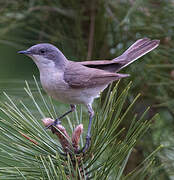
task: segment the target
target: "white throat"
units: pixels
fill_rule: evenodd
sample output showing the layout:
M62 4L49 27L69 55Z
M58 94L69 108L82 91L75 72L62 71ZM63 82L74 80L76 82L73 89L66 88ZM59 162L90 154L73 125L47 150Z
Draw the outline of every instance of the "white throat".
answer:
M30 56L33 60L37 66L40 71L40 72L45 70L49 70L48 69L52 71L55 71L53 70L57 67L55 67L55 62L46 58L42 57L44 56L37 55L33 55L31 56Z

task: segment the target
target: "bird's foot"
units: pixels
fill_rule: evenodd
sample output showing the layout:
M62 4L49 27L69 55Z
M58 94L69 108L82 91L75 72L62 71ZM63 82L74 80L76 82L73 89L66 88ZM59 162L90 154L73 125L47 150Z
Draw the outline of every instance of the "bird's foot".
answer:
M76 154L81 154L81 153L85 154L88 150L90 146L91 142L91 137L90 136L86 136L86 142L83 148L77 151Z
M61 121L57 118L54 122L45 127L45 129L48 129L52 127L53 126L57 126L55 125L61 124Z

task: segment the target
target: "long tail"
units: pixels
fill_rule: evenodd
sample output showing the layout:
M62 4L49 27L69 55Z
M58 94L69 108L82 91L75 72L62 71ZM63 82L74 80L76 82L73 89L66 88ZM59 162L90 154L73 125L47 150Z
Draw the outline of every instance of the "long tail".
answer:
M112 60L112 61L116 61L117 62L121 65L119 69L117 69L117 72L130 64L139 58L156 48L159 45L160 41L158 40L151 40L147 38L143 38L138 40L132 45L120 56Z

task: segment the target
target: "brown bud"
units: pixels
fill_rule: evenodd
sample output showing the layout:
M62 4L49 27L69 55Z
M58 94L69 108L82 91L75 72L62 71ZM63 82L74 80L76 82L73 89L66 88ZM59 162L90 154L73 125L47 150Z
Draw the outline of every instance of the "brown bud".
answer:
M42 119L42 121L45 127L47 127L54 122L54 120L50 118L46 118Z
M71 146L69 142L70 142L70 138L67 132L66 131L66 130L62 125L58 124L57 123L56 128L53 126L50 127L50 128L52 132L52 133L56 134L58 138L61 145L65 152L67 152L67 151ZM53 119L49 118L45 118L41 121L43 121L45 127L47 127L53 123L54 121Z
M72 143L75 150L78 150L79 145L80 135L82 134L83 130L83 124L81 124L77 126L74 131L72 135Z
M70 138L70 137L66 131L66 130L61 124L57 124L56 127L52 126L49 125L52 125L54 122L54 120L50 118L46 118L42 119L42 120L45 127L49 127L50 130L51 128L52 133L56 135L57 135L58 138L60 143L61 144L64 151L65 152L69 151L68 150L68 149L72 149L72 146L73 144L73 147L75 151L78 151L80 136L82 134L83 130L83 124L81 124L77 126L72 134L72 138ZM72 141L72 145L69 143L71 143L71 141Z

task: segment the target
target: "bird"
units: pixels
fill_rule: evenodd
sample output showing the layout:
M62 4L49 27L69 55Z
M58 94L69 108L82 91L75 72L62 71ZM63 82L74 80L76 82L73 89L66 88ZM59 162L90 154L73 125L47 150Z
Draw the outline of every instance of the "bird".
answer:
M123 74L117 73L121 70L136 60L154 49L159 45L160 41L158 40L152 40L148 38L143 38L138 40L129 47L124 53L117 57L111 60L106 60L84 61L78 62L72 61L67 59L63 53L55 46L51 44L47 43L43 43L37 44L32 46L26 50L20 51L18 53L26 55L33 59L40 72L40 78L41 84L46 93L54 99L60 101L64 103L70 104L71 109L65 113L61 116L57 118L51 126L55 126L63 118L68 114L76 110L76 104L83 104L87 107L89 115L89 121L88 128L86 136L86 143L82 149L83 154L89 149L91 141L91 132L92 120L94 116L94 111L92 107L92 104L95 98L99 97L100 93L110 84L114 81L124 78L128 77L130 74Z

